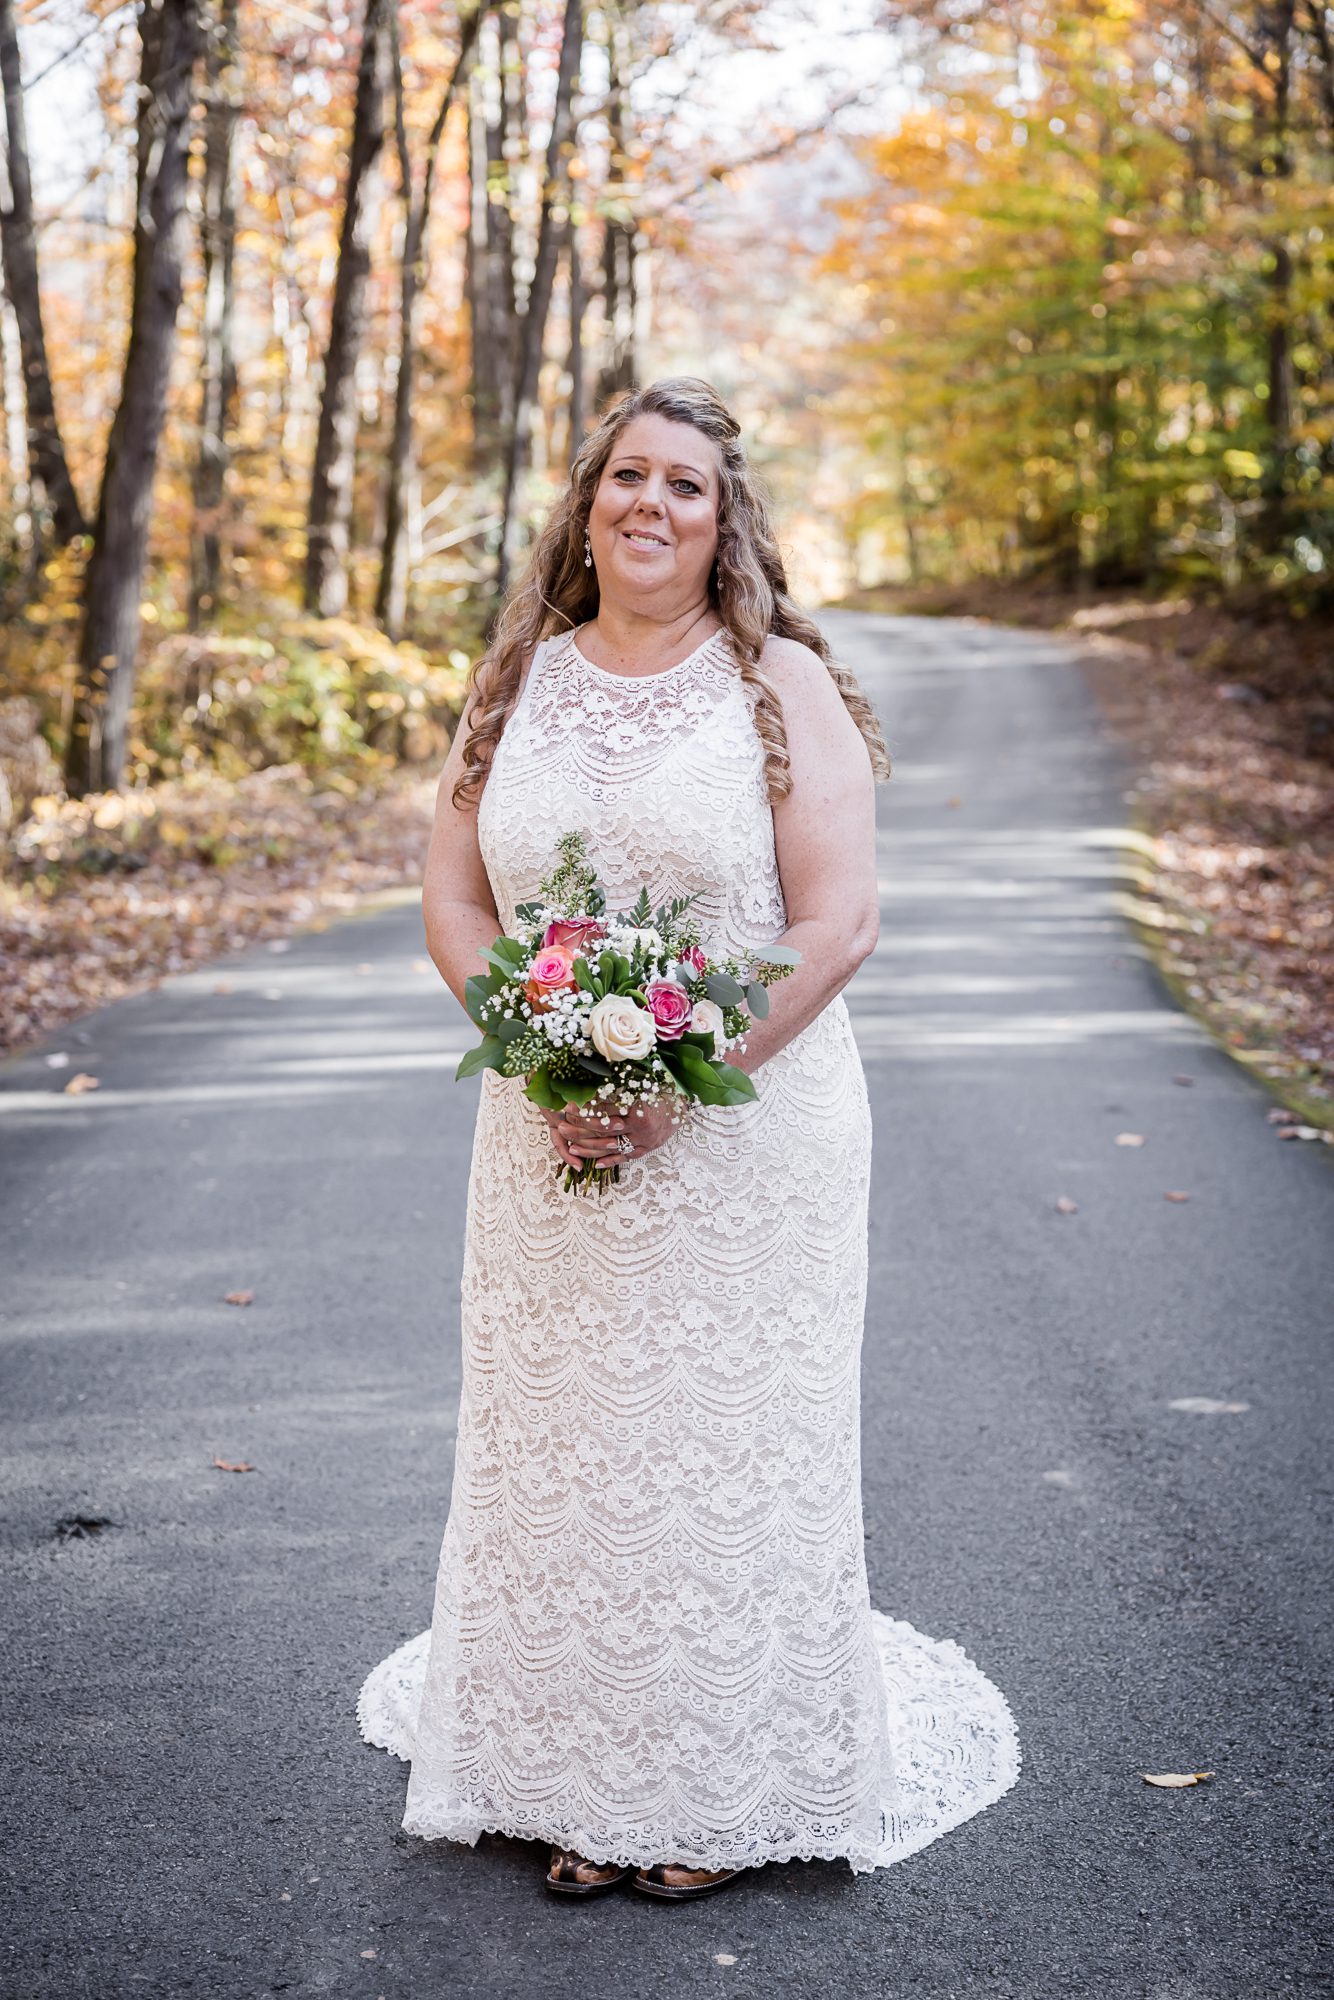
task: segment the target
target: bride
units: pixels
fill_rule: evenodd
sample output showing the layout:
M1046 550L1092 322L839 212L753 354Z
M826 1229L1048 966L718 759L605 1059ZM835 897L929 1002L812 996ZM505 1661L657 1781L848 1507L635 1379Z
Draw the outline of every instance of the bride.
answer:
M484 1072L468 1191L462 1291L463 1378L452 1494L430 1626L371 1672L358 1703L364 1737L411 1761L404 1829L469 1843L488 1830L549 1844L548 1887L593 1895L629 1877L642 1892L672 1901L709 1892L763 1863L824 1856L863 1871L899 1860L1002 1796L1019 1773L1018 1740L1006 1701L959 1648L871 1610L865 1569L860 1486L859 1365L866 1286L871 1117L843 989L878 939L874 782L890 765L872 707L790 595L765 505L726 407L704 381L677 377L629 394L588 438L480 666L441 782L423 893L429 950L455 996L546 874L563 832L582 831L612 910L689 894L708 949L744 956L780 939L801 957L730 1060L751 1073L758 1095L744 1106L615 1116L538 1109L515 1080ZM563 1166L617 1161L620 1181L600 1197L563 1191Z

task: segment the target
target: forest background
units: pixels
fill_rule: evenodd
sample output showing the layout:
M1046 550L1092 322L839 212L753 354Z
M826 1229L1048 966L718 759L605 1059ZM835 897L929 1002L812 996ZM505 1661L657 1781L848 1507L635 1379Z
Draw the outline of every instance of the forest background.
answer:
M474 7L365 0L0 0L3 433L0 437L0 951L0 1040L16 1047L130 986L418 874L434 778L491 617L590 422L630 383L673 371L706 374L735 407L774 496L795 589L806 601L948 611L1068 627L1092 659L1109 718L1140 759L1141 922L1183 997L1321 1123L1334 1077L1330 762L1334 759L1334 14L1321 0L715 0L514 0Z

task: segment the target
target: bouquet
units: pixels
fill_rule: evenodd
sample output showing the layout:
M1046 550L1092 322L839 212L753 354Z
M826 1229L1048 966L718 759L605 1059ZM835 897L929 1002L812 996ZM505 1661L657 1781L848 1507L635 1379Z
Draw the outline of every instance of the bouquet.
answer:
M629 912L611 914L581 833L571 831L557 843L558 866L539 886L539 899L517 906L517 937L502 936L480 954L491 969L466 981L466 1009L484 1037L457 1066L460 1079L487 1068L526 1081L525 1096L546 1109L591 1105L624 1114L667 1098L711 1105L736 1105L756 1098L750 1076L724 1059L754 1020L768 1014L767 988L800 961L794 949L775 945L753 960L709 956L689 912L694 896L652 907L646 886ZM619 1166L588 1163L562 1171L565 1189L603 1188L619 1179Z

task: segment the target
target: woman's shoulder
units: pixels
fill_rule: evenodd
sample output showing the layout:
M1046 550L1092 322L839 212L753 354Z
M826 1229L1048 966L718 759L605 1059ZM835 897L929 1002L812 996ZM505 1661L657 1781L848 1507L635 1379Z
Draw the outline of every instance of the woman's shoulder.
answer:
M765 641L759 660L760 671L781 699L788 698L809 703L823 701L831 694L838 699L826 664L814 648L797 639L771 633Z

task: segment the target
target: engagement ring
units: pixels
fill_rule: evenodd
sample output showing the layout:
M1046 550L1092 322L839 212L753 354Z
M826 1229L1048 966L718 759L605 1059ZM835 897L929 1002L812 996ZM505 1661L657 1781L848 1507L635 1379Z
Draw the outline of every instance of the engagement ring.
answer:
M617 1150L623 1154L629 1154L633 1152L633 1142L627 1133L623 1132L617 1135L616 1144Z

